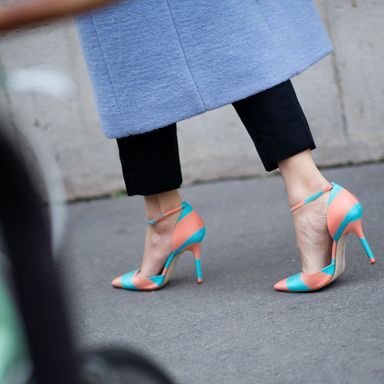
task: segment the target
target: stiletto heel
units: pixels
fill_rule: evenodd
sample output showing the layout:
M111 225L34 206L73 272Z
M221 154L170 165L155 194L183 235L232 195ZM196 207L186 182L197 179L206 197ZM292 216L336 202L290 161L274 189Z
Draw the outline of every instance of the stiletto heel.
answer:
M311 274L301 272L281 280L273 286L275 289L280 291L301 292L317 290L329 284L333 281L344 271L345 265L345 240L347 235L352 232L357 235L371 263L375 264L375 257L365 237L362 227L362 219L363 207L356 197L346 189L337 184L332 182L322 190L306 199L294 204L291 208L292 212L326 193L330 191L327 209L327 227L329 232L333 239L332 252L332 260L330 264L319 271Z
M181 254L188 250L192 251L194 255L197 279L198 284L202 282L201 255L201 243L205 236L206 232L205 224L200 216L187 201L183 201L179 207L173 209L163 213L157 219L144 219L147 224L153 225L162 220L167 216L176 212L181 211L176 223L173 233L171 251L166 260L162 268L161 274L148 277L137 277L139 269L126 273L115 278L111 283L114 287L132 290L147 291L160 289L167 284L170 279L174 269L176 262Z
M354 233L359 239L362 246L371 264L374 264L376 260L367 240L366 239L363 230L362 223L362 219L359 219L353 223L351 223L351 229L350 231Z
M359 239L368 257L371 264L375 264L376 260L372 251L365 237Z
M193 253L194 257L196 272L197 283L199 284L203 283L203 276L201 262L201 243L193 243L189 248Z

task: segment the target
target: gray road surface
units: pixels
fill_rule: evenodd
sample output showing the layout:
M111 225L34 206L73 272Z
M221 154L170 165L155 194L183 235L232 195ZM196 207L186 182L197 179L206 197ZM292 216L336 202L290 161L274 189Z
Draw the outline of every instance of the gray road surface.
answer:
M186 187L181 190L182 195L200 214L206 223L207 233L202 246L202 253L205 283L196 285L192 254L184 253L177 264L173 278L168 286L157 292L137 292L115 289L109 284L115 275L137 268L142 255L145 229L142 197L136 196L71 204L65 254L60 263L67 266L64 280L71 295L73 318L79 346L116 345L130 345L152 357L180 384L303 383L349 383L384 383L384 310L383 303L384 285L383 262L384 236L383 226L384 202L384 164L375 164L348 168L325 170L327 178L346 187L359 197L365 209L365 231L378 260L375 266L370 265L357 239L352 234L347 242L346 272L328 288L312 293L298 294L275 292L272 287L276 281L300 270L292 223L282 181L279 176L241 180L223 181Z

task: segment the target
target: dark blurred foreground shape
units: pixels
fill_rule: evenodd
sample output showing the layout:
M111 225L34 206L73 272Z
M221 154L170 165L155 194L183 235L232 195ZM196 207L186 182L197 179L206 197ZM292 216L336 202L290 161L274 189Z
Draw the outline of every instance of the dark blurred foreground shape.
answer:
M41 200L35 188L32 175L28 171L28 166L17 151L16 147L4 134L0 126L0 175L5 181L0 189L0 220L6 251L11 263L11 273L15 291L29 344L31 357L34 364L36 378L38 383L46 383L51 382L62 383L77 382L72 342L65 314L62 293L60 289L57 273L53 265L50 226L46 210L41 205Z
M0 125L0 175L5 182L0 189L0 227L4 238L5 252L9 257L11 279L16 299L32 365L32 382L36 384L100 383L117 384L129 383L140 384L171 384L170 379L153 363L145 357L131 350L120 348L102 348L92 351L76 352L67 314L64 297L65 292L62 287L60 276L54 265L51 226L47 207L43 206L41 197L36 187L34 174L20 151L20 145L7 137Z
M138 384L171 384L170 380L154 363L136 352L123 348L100 348L95 350L76 352L65 306L64 293L59 274L54 265L49 207L44 207L41 192L36 185L36 167L31 167L20 153L20 146L4 134L6 129L1 129L1 115L0 118L0 172L2 180L6 180L0 189L0 226L6 253L10 262L11 285L14 291L23 332L19 337L25 335L32 367L30 382L36 384L75 384L79 383ZM0 6L0 31L11 31L25 26L69 16L75 12L81 12L113 2L110 0L33 0L18 4Z

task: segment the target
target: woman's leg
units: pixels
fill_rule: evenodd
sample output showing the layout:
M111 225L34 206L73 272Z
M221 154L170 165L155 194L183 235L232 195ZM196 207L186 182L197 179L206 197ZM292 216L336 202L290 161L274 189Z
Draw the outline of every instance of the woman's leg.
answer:
M157 218L160 213L179 206L182 201L178 189L182 183L182 177L177 138L177 127L176 123L141 134L133 135L117 139L123 175L128 196L139 195L144 196L144 206L145 212L142 217ZM155 225L147 225L144 248L143 259L138 277L150 276L159 274L166 259L171 250L172 233L180 211L166 217Z
M279 168L283 177L290 205L311 195L328 183L316 166L313 160L311 150L316 148L315 144L306 119L290 81L286 81L272 88L233 103L234 107L252 139L266 170L270 171ZM326 194L312 203L293 213L297 244L300 252L304 272L311 273L318 271L330 263L331 255L331 238L327 230L326 217Z
M296 234L297 243L300 253L304 273L315 273L331 263L331 256L332 238L328 231L326 213L327 208L328 194L324 195L300 209L293 212L293 217ZM301 200L316 193L329 183L317 168L313 160L311 151L308 149L286 159L279 161L278 165L284 180L290 206Z

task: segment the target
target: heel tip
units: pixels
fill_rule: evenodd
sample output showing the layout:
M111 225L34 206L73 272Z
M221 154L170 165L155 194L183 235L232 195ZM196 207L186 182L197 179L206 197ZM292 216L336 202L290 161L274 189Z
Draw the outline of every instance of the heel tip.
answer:
M197 284L202 284L203 283L203 279L197 279Z
M370 262L372 265L376 263L376 259L370 259Z

